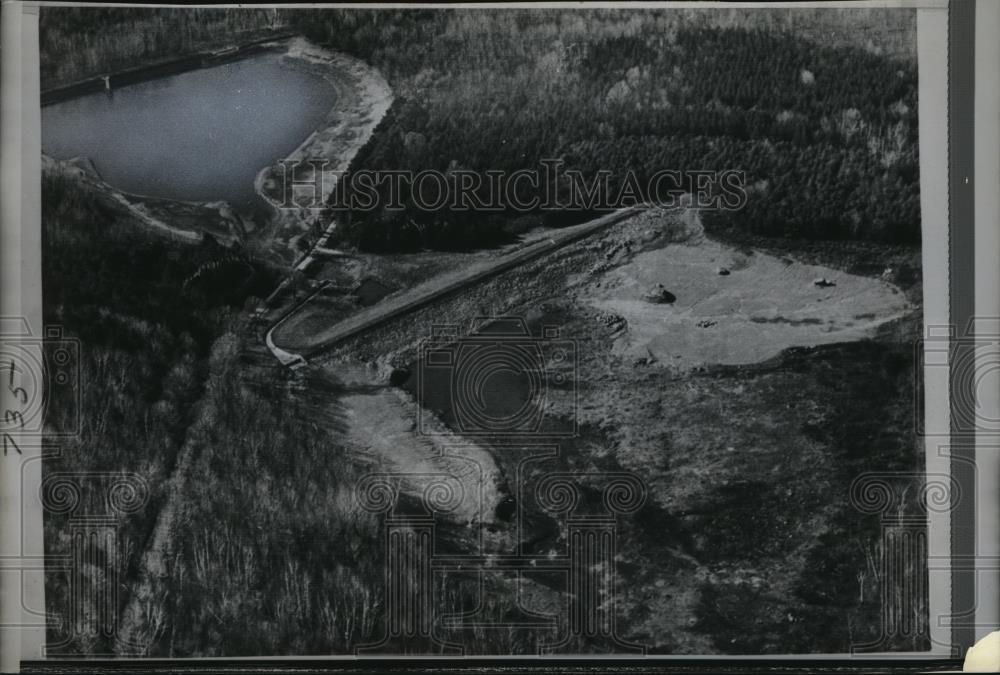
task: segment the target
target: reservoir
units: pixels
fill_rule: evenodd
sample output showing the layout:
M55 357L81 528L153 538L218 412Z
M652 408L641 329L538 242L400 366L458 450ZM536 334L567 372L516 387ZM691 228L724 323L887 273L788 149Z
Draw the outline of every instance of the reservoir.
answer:
M330 83L280 52L265 52L239 60L130 85L49 105L41 110L42 152L59 160L82 156L90 158L105 181L126 193L188 201L226 201L248 213L259 202L254 190L254 177L263 168L290 154L319 126L336 102L336 91Z

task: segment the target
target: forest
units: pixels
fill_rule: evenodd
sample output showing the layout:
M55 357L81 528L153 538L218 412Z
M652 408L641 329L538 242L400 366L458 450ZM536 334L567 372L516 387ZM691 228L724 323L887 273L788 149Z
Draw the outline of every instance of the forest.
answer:
M78 629L70 619L74 601L96 617L95 593L78 601L69 575L59 566L46 568L46 604L53 622L47 639L55 654L70 656L111 653L126 626L152 657L351 653L358 644L379 640L383 626L380 601L385 566L379 516L357 509L353 490L372 465L349 454L342 441L343 417L336 386L315 374L304 387L300 376L277 366L247 314L279 283L279 274L239 248L228 249L210 240L196 246L154 236L106 197L62 174L43 176L43 286L45 323L80 341L80 394L83 400L78 434L60 442L60 453L47 459L43 469L48 475L135 474L148 486L149 501L119 522L115 548L96 538L83 544L88 561L113 555L119 583L117 634ZM153 578L148 596L141 596L145 552L149 549L160 514L173 503L169 560L162 575ZM69 514L48 510L44 519L46 554L65 557L75 549ZM482 654L529 650L529 628L499 635L478 629L471 642ZM69 400L51 400L45 419L49 429L69 429L76 421ZM449 611L457 612L481 589L477 582L447 600ZM87 507L103 514L103 492L89 489ZM81 576L89 583L101 583L101 567L89 564ZM177 476L194 475L177 494ZM125 607L137 607L138 618L125 618Z
M748 200L744 210L704 214L714 226L736 226L759 235L816 239L854 239L907 244L919 243L920 225L917 138L917 75L915 62L857 46L820 44L779 29L757 30L752 23L725 27L704 25L667 11L622 14L611 10L584 12L473 11L463 12L346 10L333 13L291 14L290 25L321 44L359 56L380 67L396 91L398 99L365 148L355 157L350 170L512 171L537 167L542 159L558 159L587 176L609 169L619 183L630 170L643 182L657 170L745 171ZM487 213L418 208L405 194L403 210L355 210L347 214L344 238L368 251L465 248L507 242L528 226L572 223L593 215L589 212Z
M170 8L128 7L92 7L60 7L53 12L43 8L39 22L40 71L42 89L67 84L74 81L156 60L173 58L206 48L238 43L268 31L283 27L282 11L274 9L235 11L219 8L186 8L182 11Z
M166 494L169 477L198 410L198 403L212 374L211 347L249 299L267 294L277 282L277 274L238 250L229 250L208 238L200 245L183 244L152 235L122 212L119 204L64 175L46 172L42 180L42 274L45 326L61 326L64 334L79 341L79 386L54 389L60 397L49 400L45 422L50 430L80 429L78 434L62 442L60 455L45 462L45 471L84 475L95 470L136 473L150 486L150 506L128 517L122 524L121 537L132 545L118 549L119 567L126 581L132 581L140 561L136 544L147 539ZM68 554L70 543L65 514L47 513L45 521L46 550L53 554ZM66 574L58 570L48 571L47 603L54 615L65 616L69 597ZM75 638L67 649L88 654L111 648L107 636L72 635L72 626L60 624L53 636ZM79 395L82 399L79 411L66 397Z
M619 183L631 171L641 182L657 171L744 171L748 198L742 210L703 213L706 226L768 236L807 239L850 239L906 244L919 243L920 223L917 133L917 74L913 33L878 12L798 11L727 12L690 10L489 10L345 9L329 11L75 8L41 14L42 86L204 48L235 43L266 30L290 29L328 47L355 55L379 67L396 91L396 103L351 166L351 171L422 170L512 171L537 168L541 159L558 159L590 176L607 169ZM405 194L404 209L348 212L341 238L366 250L466 249L509 242L528 227L574 223L593 215L588 209L497 213L420 209Z

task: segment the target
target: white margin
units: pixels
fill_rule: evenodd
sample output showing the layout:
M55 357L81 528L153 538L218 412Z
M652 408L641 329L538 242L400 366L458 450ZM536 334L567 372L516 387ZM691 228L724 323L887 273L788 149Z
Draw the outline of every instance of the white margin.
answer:
M924 338L929 343L944 340L944 350L934 350L945 359L924 365L924 387L925 473L932 475L951 475L950 438L950 376L947 358L948 332L941 329L950 323L949 175L948 102L948 11L922 9L917 11L920 192L922 227L922 259L924 302ZM951 514L946 511L928 510L929 599L928 604L931 651L946 656L950 655L952 602L951 593Z
M2 91L0 98L0 213L0 316L17 316L20 312L20 254L21 232L20 224L21 152L21 110L19 105L21 69L20 56L20 6L11 0L4 0L0 9L0 69L0 84ZM20 571L0 568L0 673L17 671L20 657L21 632L19 626L22 622L19 599L21 584ZM0 556L7 558L20 558L20 471L15 458L0 456ZM12 394L3 386L0 395L5 410L12 406Z
M977 326L977 338L985 328L994 344L977 354L976 375L982 379L977 384L976 403L984 418L993 421L1000 419L1000 383L998 376L998 344L1000 340L1000 75L1000 4L994 0L976 0L975 49L976 76L974 100L975 176L974 215L975 225L975 315L986 319L986 324ZM992 422L976 430L976 472L980 479L976 489L976 578L977 602L975 620L975 640L979 640L987 634L1000 628L1000 434Z
M0 317L13 320L36 337L42 335L40 192L40 114L38 56L38 8L13 0L2 0L2 26L2 74L0 78L0 170L3 174L0 183ZM41 445L37 438L11 433L23 455L12 452L0 458L0 632L0 672L17 672L21 659L41 657L45 639L44 550L41 507L36 494L41 482ZM17 409L4 369L3 410ZM5 320L1 327L8 330L13 322ZM27 382L23 377L15 385Z

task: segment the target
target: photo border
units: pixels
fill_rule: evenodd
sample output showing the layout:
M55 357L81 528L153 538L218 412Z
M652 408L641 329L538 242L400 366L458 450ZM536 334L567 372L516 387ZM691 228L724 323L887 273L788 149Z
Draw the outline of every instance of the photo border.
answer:
M977 459L976 432L958 427L954 414L948 415L951 475L958 480L965 495L974 495L952 512L949 580L952 614L971 607L973 620L950 622L951 655L941 657L909 654L857 657L841 655L793 655L778 657L656 656L633 659L618 657L507 657L446 659L403 657L288 657L196 659L26 659L19 662L23 672L161 672L319 672L466 672L483 670L516 673L555 669L577 672L704 672L739 667L741 671L768 672L803 668L820 672L911 672L960 668L960 657L981 631L977 623L982 603L977 604L978 563L969 564L983 548L976 543L985 533L975 525L983 523L983 504L979 502L975 475L966 468ZM976 0L952 0L947 3L948 21L947 146L948 152L948 325L964 330L976 316L977 236L983 223L977 222L975 197L976 129L975 118ZM17 267L21 286L14 291L5 283L2 315L10 314L10 297L16 294L23 303L23 289L36 291L40 299L40 268L31 269L32 253L40 254L40 242L20 230ZM953 402L960 391L971 397L975 392L974 372L959 372L949 360L949 381ZM37 139L29 140L32 129L26 117L21 121L26 131L18 161L22 179L37 170L38 160L28 157ZM941 8L942 2L903 2L802 3L807 6L896 6L923 9ZM31 222L31 210L41 211L31 181L24 181L18 221ZM699 3L670 3L678 6L727 7L789 6L782 3ZM110 3L23 3L24 17L35 11L34 65L37 69L37 5L104 4ZM10 206L4 208L3 243L10 244ZM546 5L605 6L610 3L541 3ZM925 193L921 161L921 201L941 197ZM31 639L25 636L18 651L31 653ZM4 161L4 188L10 177L8 160ZM457 6L497 5L502 3L453 3ZM4 254L5 282L10 271L8 254ZM362 7L376 3L342 3L337 6ZM185 7L189 6L155 2L140 5ZM29 39L21 44L26 54L32 49ZM221 3L203 3L198 6L235 6ZM22 91L26 98L32 90L29 82ZM618 3L639 7L657 3ZM427 3L391 3L397 7ZM4 47L10 44L5 28ZM509 3L516 7L530 3Z

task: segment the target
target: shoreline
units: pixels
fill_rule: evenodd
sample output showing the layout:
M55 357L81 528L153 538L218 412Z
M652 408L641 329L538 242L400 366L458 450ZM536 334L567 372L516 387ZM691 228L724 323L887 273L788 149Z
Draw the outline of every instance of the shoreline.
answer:
M368 141L394 100L392 90L378 69L364 61L340 52L329 51L299 36L287 40L287 50L282 56L322 78L337 91L337 100L320 125L289 154L276 163L262 168L255 177L255 191L272 210L271 229L275 232L291 227L305 232L322 208L312 207L283 208L281 200L283 187L281 162L296 162L308 160L319 160L327 162L318 178L312 168L295 173L296 182L309 182L319 179L322 188L319 198L323 204L336 186L338 177L346 170L356 154ZM287 245L293 248L295 236Z
M155 233L180 243L199 244L209 236L227 248L243 240L246 233L245 220L225 201L199 202L168 199L126 192L106 182L87 157L75 157L63 160L42 153L42 175L59 176L72 179L98 194L111 200ZM168 222L186 212L190 214L205 213L204 219L212 218L225 226L226 232L208 226L193 228L184 227Z
M336 90L337 100L322 121L282 162L309 159L326 160L331 168L324 170L322 200L326 199L336 185L336 176L346 169L353 157L368 140L392 103L392 90L376 68L351 56L321 48L302 37L290 33L270 36L227 49L206 51L113 73L109 77L126 79L122 84L127 85L219 65L267 50L273 50L294 65L320 77ZM130 193L108 183L94 171L89 177L93 188L118 202L153 231L187 243L199 243L206 236L212 236L229 247L238 241L248 243L256 231L265 247L285 258L291 251L291 267L299 257L294 247L297 239L307 231L319 208L282 209L272 193L277 180L274 174L279 164L260 168L254 178L254 192L269 212L269 222L261 229L255 228L249 214L242 213L225 200L197 201L164 198ZM104 81L101 75L42 91L42 106L100 92ZM170 221L178 210L206 210L212 214L207 219L225 223L230 235L223 235L213 226L191 228L171 226ZM80 170L80 162L90 163L89 158L56 159L43 154L43 170L50 171ZM275 235L291 227L298 231L285 245L275 241ZM307 176L297 175L298 180L313 180L311 170Z
M115 88L221 64L233 60L245 57L269 48L272 43L278 43L295 37L295 33L287 30L277 32L240 43L212 49L205 49L176 57L154 59L140 65L65 82L41 89L40 95L42 107L103 90L113 82Z

